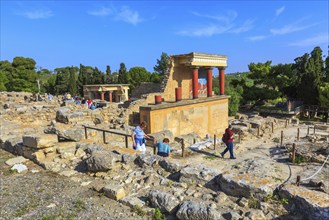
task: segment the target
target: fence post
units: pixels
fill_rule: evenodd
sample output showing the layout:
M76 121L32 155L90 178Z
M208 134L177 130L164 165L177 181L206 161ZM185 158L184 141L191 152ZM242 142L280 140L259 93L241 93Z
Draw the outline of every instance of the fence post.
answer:
M274 132L274 122L271 122L271 130L273 134Z
M184 139L182 139L182 156L184 159L185 155L185 146Z
M315 129L316 129L314 124L314 130L313 135L315 135Z
M297 132L297 141L299 141L300 135L300 129L298 127Z
M288 120L286 118L285 124L285 128L287 128L288 122Z
M292 156L292 163L295 163L296 153L296 145L297 144L293 143Z
M307 135L309 135L310 127L308 125L307 131Z
M216 148L216 134L214 134L214 151Z
M125 136L125 140L126 148L128 148L128 136Z
M241 142L241 130L238 134L238 140L240 144Z
M258 137L260 133L260 129L258 125L257 130L257 135Z
M103 143L106 144L106 142L105 131L103 131Z
M84 125L85 133L85 139L88 139L87 131L87 127L85 126Z
M296 185L299 186L300 184L300 176L299 175L297 176Z
M281 142L280 146L283 146L283 131L281 131L281 139L280 144Z
M153 140L153 152L155 156L156 154L156 145Z

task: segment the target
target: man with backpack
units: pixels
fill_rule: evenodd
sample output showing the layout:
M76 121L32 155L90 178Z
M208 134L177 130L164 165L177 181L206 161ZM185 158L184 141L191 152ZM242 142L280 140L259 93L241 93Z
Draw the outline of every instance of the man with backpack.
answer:
M225 144L226 145L226 149L221 153L220 152L221 157L224 157L225 154L228 150L230 154L230 159L237 159L234 157L233 148L233 135L234 135L232 131L232 125L229 125L227 129L226 129L224 134L222 140Z

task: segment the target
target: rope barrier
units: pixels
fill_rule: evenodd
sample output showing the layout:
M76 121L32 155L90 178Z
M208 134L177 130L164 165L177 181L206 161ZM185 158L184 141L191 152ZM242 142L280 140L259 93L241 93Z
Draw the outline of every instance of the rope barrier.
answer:
M329 153L328 155L321 167L318 169L318 171L311 176L304 179L301 179L301 181L304 181L312 178L319 173L326 163L329 157Z

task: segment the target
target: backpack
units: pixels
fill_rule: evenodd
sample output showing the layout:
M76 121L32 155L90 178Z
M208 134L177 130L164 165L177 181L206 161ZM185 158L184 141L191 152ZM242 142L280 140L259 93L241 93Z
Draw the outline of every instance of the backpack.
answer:
M225 132L222 137L222 139L223 143L227 143L227 142L229 138L228 134Z

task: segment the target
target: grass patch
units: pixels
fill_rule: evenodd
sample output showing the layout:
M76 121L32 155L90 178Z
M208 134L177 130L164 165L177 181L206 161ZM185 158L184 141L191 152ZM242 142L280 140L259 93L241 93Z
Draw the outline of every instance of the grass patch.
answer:
M300 155L296 155L294 163L295 162L297 164L302 164L300 163L306 162L304 158Z
M259 209L260 207L260 201L252 196L250 198L249 196L248 203L248 207L250 208Z
M142 217L146 215L146 211L141 208L140 206L136 205L132 207L131 210L133 212L139 215L139 216L143 216Z
M84 201L80 199L77 199L74 203L74 208L78 209L76 210L78 211L82 211L80 210L86 209L86 205Z
M285 198L280 198L276 195L271 195L273 194L269 195L264 199L265 202L274 201L278 202L283 205L287 205L289 204L289 200Z
M157 208L153 210L153 219L156 220L166 220L166 216L163 214L159 208Z
M215 156L204 156L204 159L210 160L214 160L219 159Z

